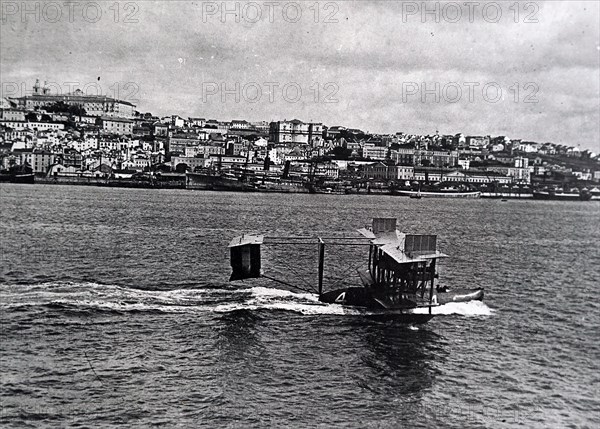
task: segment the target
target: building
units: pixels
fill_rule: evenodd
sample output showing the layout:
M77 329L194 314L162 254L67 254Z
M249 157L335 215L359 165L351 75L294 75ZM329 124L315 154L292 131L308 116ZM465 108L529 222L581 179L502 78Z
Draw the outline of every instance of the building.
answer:
M490 143L490 137L488 136L468 136L465 140L466 146L473 149L481 149L487 147Z
M492 184L490 183L508 184L512 182L511 178L498 173L473 170L474 171L454 171L440 176L439 174L434 178L430 173L429 180L442 180L446 182L452 182L476 184Z
M59 163L58 164L54 164L49 167L47 174L47 176L57 177L58 176L65 176L76 177L80 175L80 170L73 166L66 166Z
M233 130L249 130L253 129L252 125L248 122L244 120L233 120L231 123L230 129Z
M372 180L381 181L386 181L393 178L395 171L395 166L389 166L382 162L377 162L372 164L364 166L362 174L363 178Z
M373 143L365 143L363 147L363 157L368 159L377 160L386 160L388 153L388 149L384 146L378 146Z
M48 88L41 88L38 79L33 89L33 94L10 100L15 101L19 108L29 110L38 110L43 109L58 102L62 102L70 106L78 106L84 108L87 115L100 117L105 116L128 118L134 118L135 105L126 101L98 95L87 95L82 90L78 89L72 93L63 95L56 95L50 94Z
M524 157L519 157L515 159L514 167L508 169L508 176L512 177L516 183L530 184L531 182L530 178L529 159Z
M290 121L285 121L271 122L269 130L269 139L272 143L279 144L301 144L306 145L311 144L316 137L322 137L323 131L323 125L320 123L305 123L299 120L295 119Z
M51 165L56 163L55 155L48 151L44 151L18 150L20 151L15 151L14 155L19 157L17 163L21 165L28 164L32 168L34 173L41 173L46 174L49 170Z
M165 137L169 136L169 126L158 121L153 124L154 130L154 135L156 136Z
M203 144L196 147L196 156L207 158L211 156L221 156L226 154L226 150L225 147L219 144Z
M151 160L146 156L142 154L132 156L131 160L122 163L122 168L129 170L134 170L138 172L141 172L147 169L151 166Z
M0 109L0 119L4 121L25 121L26 113L24 110L12 109Z
M133 126L134 122L128 119L116 117L101 117L101 127L104 132L109 133L123 135L133 135Z
M410 165L410 166L414 165L415 159L415 149L410 145L400 145L399 147L390 150L390 159L397 164L404 165Z
M339 178L339 168L337 164L330 162L325 163L316 163L314 172L315 176L317 176L335 180Z
M64 123L46 122L39 122L17 121L10 121L0 120L0 126L5 126L17 130L64 130Z
M204 131L208 134L219 134L223 135L228 133L231 127L231 125L229 122L221 121L211 119L206 121L202 129Z
M185 153L187 147L195 147L200 145L200 139L198 135L189 133L191 134L175 134L171 136L167 139L166 151L170 153Z
M251 123L255 130L259 133L263 135L269 133L270 126L269 122L265 121L256 121L258 122L253 122Z
M412 180L414 177L414 167L412 166L406 166L398 165L394 167L395 169L394 180L404 181L408 180Z
M204 127L206 120L205 118L195 118L189 117L188 119L188 123L193 126L198 127Z
M472 162L468 159L460 159L457 161L457 165L464 170L468 170L470 167L470 163Z
M458 151L445 151L423 150L416 150L415 153L414 165L429 167L455 167L458 163L458 158L459 156Z
M186 120L177 115L173 115L170 119L170 124L176 128L183 128L186 124Z
M70 144L70 146L79 152L94 150L99 148L98 142L98 138L93 135L87 135L79 139L73 140Z
M66 148L62 154L56 157L59 162L65 167L73 167L77 169L81 168L83 164L83 157L77 150L70 148Z

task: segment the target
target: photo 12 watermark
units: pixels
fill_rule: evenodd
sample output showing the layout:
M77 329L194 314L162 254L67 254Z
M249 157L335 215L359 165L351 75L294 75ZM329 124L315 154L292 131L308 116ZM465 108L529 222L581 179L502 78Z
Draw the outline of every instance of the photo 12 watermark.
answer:
M424 1L420 2L402 2L401 9L402 23L418 22L423 23L453 23L466 22L470 23L479 22L492 23L509 22L530 24L539 23L539 15L540 7L538 3L529 1L497 2L453 2Z
M101 21L108 22L131 24L139 23L140 2L96 1L52 1L48 2L36 1L0 1L0 17L3 25L14 23L57 23L61 22L72 23L80 22L93 24Z
M540 90L539 84L532 82L521 83L516 82L507 87L495 82L401 82L401 97L403 103L415 102L428 103L445 103L452 104L462 102L472 103L483 102L494 104L507 100L517 103L529 103L534 104L539 102L537 95Z
M338 2L276 2L272 1L264 2L200 2L202 23L217 22L225 23L229 22L253 24L263 21L271 23L281 22L293 24L298 23L318 23L331 24L340 22L338 17L339 7Z
M334 82L321 83L316 81L306 85L295 82L248 82L244 83L238 82L203 82L201 86L202 102L217 101L224 103L231 102L252 104L262 102L274 103L278 102L297 103L301 102L310 103L321 103L330 104L339 102L337 95L339 91L339 85Z

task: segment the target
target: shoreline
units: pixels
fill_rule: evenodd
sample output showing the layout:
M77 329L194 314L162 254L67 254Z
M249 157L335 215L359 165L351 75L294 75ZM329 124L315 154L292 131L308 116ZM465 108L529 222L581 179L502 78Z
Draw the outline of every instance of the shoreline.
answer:
M35 184L58 186L62 185L108 187L113 188L144 189L176 189L196 191L256 193L301 194L339 195L384 195L408 199L412 197L405 195L396 195L391 191L380 189L373 190L361 189L346 193L336 192L329 192L326 190L319 190L315 192L310 192L309 189L304 190L294 189L265 189L257 188L235 189L236 188L228 189L191 186L186 186L185 180L173 181L139 182L126 179L84 178L80 178L59 177L57 178L36 178L34 183L25 183L31 185L37 185ZM481 193L478 198L466 198L458 196L453 196L450 192L446 195L430 196L422 199L467 199L471 200L475 199L496 200L523 200L530 201L534 200L532 193L522 193L518 194L510 193L494 193L478 191L472 191ZM600 201L600 196L594 196L590 201ZM11 182L1 182L6 183L19 184Z

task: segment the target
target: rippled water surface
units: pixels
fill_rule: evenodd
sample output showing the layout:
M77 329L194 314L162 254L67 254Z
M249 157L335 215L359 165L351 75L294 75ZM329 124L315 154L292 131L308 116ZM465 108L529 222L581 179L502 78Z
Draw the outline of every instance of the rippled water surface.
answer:
M281 195L114 189L80 187L2 184L0 190L1 273L0 278L0 424L4 427L107 427L111 426L222 427L284 426L303 427L599 427L600 307L598 303L600 202L418 200L381 196ZM438 234L442 250L450 255L441 268L442 285L486 287L485 302L451 304L437 309L438 315L428 324L416 327L375 319L355 310L319 303L316 296L263 279L230 285L227 245L232 237L245 231L289 235L344 236L376 217L397 217L402 231ZM316 246L278 247L264 251L264 268L274 275L309 289L316 284ZM359 283L355 270L366 262L365 247L328 247L326 255L326 286Z

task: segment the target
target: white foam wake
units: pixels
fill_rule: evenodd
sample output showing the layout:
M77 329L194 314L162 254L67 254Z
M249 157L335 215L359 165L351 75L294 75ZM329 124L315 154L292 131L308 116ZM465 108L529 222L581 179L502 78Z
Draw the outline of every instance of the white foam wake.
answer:
M327 314L332 315L361 314L356 310L346 308L340 305L321 303L316 294L306 293L298 293L280 289L261 287L254 287L249 290L251 294L251 298L245 302L219 305L215 307L214 311L220 313L244 310L252 311L261 310L288 311L295 312L306 315L312 315Z
M262 287L254 287L249 290L253 296L245 302L220 305L213 310L221 313L243 310L253 311L260 310L269 310L290 311L308 315L349 315L353 316L360 315L381 315L387 313L383 311L370 311L358 308L344 306L337 304L328 304L320 302L316 294L302 293L297 293L285 290ZM482 316L491 316L494 311L481 301L450 303L432 308L432 315L460 315L469 317ZM421 308L409 311L416 314L425 314L429 313L429 308Z
M209 311L224 313L242 310L255 311L260 310L287 311L307 315L379 315L387 313L319 302L317 294L291 292L293 291L259 286L250 288L236 289L201 288L193 289L179 289L167 291L156 291L133 289L115 285L103 285L95 283L61 283L57 282L23 286L19 285L1 285L0 290L0 308L7 308L47 305L60 305L81 308L127 312L132 311L158 311L168 313L197 313ZM464 303L449 303L432 309L433 315L490 316L494 312L482 301L472 301ZM410 311L419 314L429 313L428 307Z
M474 316L490 316L493 314L493 310L488 307L483 301L470 301L468 302L455 302L449 303L436 307L432 307L432 314L437 315L451 315ZM413 310L413 312L419 314L424 314L429 312L428 308L421 308Z

